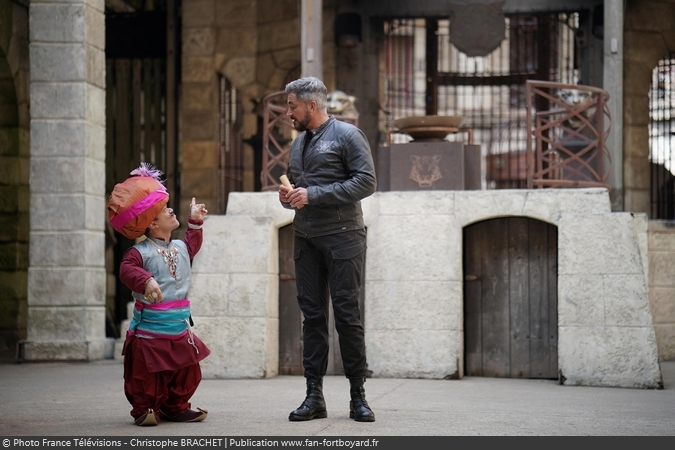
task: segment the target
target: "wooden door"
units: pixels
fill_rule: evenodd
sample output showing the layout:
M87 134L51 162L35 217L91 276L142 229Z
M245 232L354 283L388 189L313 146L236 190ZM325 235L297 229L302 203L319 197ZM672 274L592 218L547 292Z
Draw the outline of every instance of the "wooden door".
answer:
M279 375L303 375L304 371L302 363L302 314L297 303L297 292L295 276L295 269L293 255L293 224L280 228L279 233ZM344 375L338 336L335 327L332 306L329 302L329 353L327 375ZM364 306L365 268L362 275L362 286L360 298L361 319L364 324Z
M293 252L293 228L292 224L279 229L279 371L279 375L303 375L304 371L302 363L302 316L297 301L297 293Z
M464 263L465 355L465 372L467 376L556 379L558 370L557 365L557 227L541 221L519 217L486 220L464 228Z

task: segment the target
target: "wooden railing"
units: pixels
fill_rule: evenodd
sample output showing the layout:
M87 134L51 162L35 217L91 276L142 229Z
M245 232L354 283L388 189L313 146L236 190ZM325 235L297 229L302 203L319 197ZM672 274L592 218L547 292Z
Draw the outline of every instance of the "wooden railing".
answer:
M611 163L610 156L606 143L611 119L607 105L610 96L606 91L594 87L529 80L525 83L528 102L527 115L527 129L530 134L527 140L527 188L562 187L610 187L607 183ZM572 93L582 100L577 103L571 102L565 93Z

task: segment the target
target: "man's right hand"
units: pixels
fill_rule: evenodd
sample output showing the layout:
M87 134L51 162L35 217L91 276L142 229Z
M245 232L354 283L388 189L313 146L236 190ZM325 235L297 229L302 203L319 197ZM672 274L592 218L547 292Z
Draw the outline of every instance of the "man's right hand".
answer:
M279 186L278 195L279 193L279 200L284 203L290 203L288 196L290 192L290 190L283 184Z

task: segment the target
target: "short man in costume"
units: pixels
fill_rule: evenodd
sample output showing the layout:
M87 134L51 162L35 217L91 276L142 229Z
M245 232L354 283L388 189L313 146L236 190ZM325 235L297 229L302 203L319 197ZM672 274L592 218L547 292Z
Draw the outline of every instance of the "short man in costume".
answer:
M162 172L143 162L139 168L131 172L132 177L115 186L108 203L109 219L114 228L129 239L146 238L127 250L120 265L120 279L132 292L135 302L133 313L123 350L124 360L124 392L132 407L131 414L137 426L156 426L160 421L197 422L206 419L207 411L199 408L192 410L190 400L202 379L200 362L210 354L210 350L193 332L191 326L189 291L191 276L191 261L200 249L203 241L202 226L207 210L203 204L196 204L193 197L185 240L171 240L171 234L180 224L171 208L167 207L169 196L160 178Z

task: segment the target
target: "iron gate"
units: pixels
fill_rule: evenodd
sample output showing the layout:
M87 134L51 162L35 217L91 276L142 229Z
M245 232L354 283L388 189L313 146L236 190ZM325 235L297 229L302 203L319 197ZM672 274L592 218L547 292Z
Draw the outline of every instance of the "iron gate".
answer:
M404 143L410 140L409 136L395 133L393 122L402 117L426 115L459 116L465 118L461 128L472 130L473 142L482 146L482 152L489 164L491 155L507 155L509 163L499 177L489 172L483 176L487 188L526 188L526 152L528 131L526 127L526 80L535 80L577 84L579 79L578 59L575 36L579 20L579 13L547 13L543 14L507 14L505 38L496 50L483 57L470 57L457 49L450 41L450 19L392 19L384 22L385 97L383 103L385 112L387 133L394 132L391 136L391 143ZM465 139L465 133L450 134L446 139L451 141Z
M243 162L242 113L242 107L239 92L226 77L219 75L219 190L219 210L222 215L226 213L229 192L243 192Z
M672 154L672 149L675 142L675 55L668 58L662 59L653 70L652 79L649 95L650 117L649 124L649 137L651 177L651 205L650 218L654 219L675 220L675 176L672 171L675 167Z

